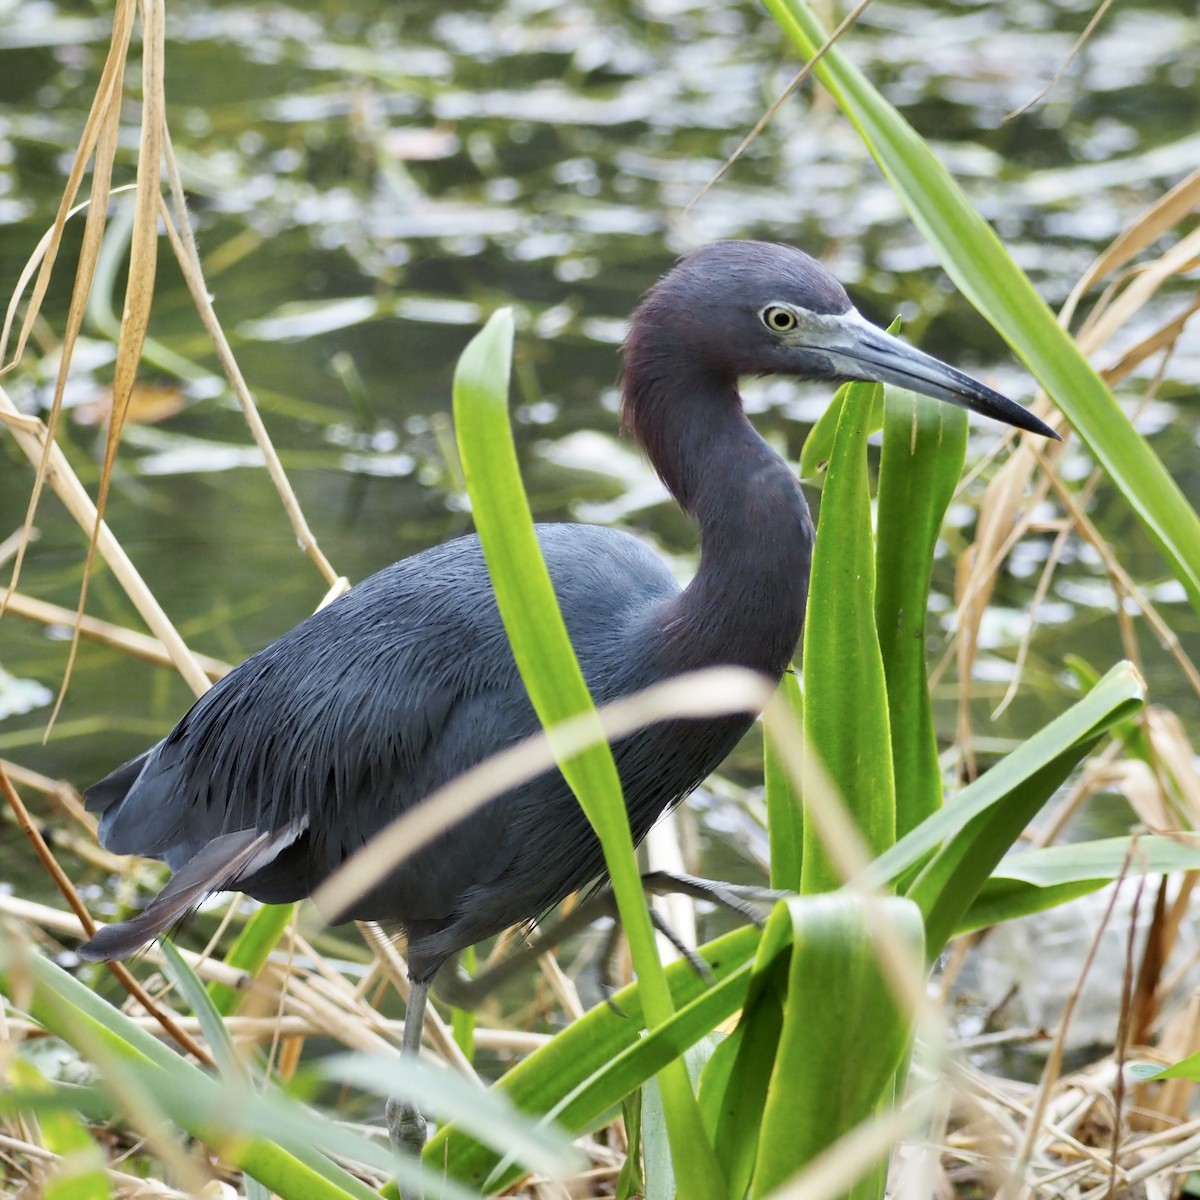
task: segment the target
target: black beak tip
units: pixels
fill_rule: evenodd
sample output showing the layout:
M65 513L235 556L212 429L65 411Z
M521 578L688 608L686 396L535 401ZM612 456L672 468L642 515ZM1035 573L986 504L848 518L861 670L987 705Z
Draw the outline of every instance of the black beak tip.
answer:
M1028 422L1021 427L1027 431L1037 434L1051 440L1062 443L1063 437L1054 429L1039 418L1026 410L1025 415Z

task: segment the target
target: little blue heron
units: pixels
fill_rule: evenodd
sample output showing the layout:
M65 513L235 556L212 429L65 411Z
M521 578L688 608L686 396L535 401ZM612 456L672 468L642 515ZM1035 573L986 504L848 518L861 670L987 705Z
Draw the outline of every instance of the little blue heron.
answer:
M139 917L104 928L80 950L84 958L100 960L126 956L169 927L208 893L237 889L267 903L302 899L386 824L444 783L540 727L512 658L478 540L469 535L387 567L244 662L199 699L166 738L86 791L87 809L100 814L99 839L110 851L163 858L175 874ZM639 540L616 530L573 524L540 525L537 534L576 653L596 702L608 701L685 671L722 664L743 665L778 681L796 651L803 623L814 528L796 475L744 417L738 377L775 374L820 381L866 380L896 384L1048 437L1057 436L1042 421L1002 395L871 325L854 309L843 287L812 258L790 247L750 241L710 243L683 259L650 290L635 313L623 350L623 426L641 446L671 494L699 526L701 553L696 577L682 591L667 566ZM447 957L514 924L530 922L604 873L600 845L562 776L555 770L500 797L415 854L339 919L367 919L404 928L412 986L404 1035L405 1050L416 1053L430 981ZM715 719L662 722L613 746L635 841L718 766L754 720L748 712ZM425 1132L412 1106L388 1106L393 1140L419 1146Z

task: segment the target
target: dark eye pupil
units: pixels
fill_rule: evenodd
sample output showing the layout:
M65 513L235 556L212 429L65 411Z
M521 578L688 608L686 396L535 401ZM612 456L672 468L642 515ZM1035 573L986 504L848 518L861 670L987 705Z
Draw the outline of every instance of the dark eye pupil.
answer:
M775 329L785 330L790 327L791 321L790 314L782 310L775 310L769 314L769 321Z

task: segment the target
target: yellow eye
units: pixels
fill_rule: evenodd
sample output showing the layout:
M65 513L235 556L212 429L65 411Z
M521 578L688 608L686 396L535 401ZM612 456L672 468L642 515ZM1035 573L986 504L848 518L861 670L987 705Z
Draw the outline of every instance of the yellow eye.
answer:
M797 321L795 314L789 309L779 306L772 305L762 309L761 318L767 327L776 332L787 332L795 328Z

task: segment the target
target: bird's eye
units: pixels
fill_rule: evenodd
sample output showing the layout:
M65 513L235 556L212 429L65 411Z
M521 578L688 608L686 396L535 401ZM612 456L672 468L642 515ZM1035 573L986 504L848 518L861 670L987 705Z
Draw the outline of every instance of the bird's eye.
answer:
M762 309L761 318L767 327L776 332L786 332L795 328L797 321L795 314L789 309L779 306L772 305Z

